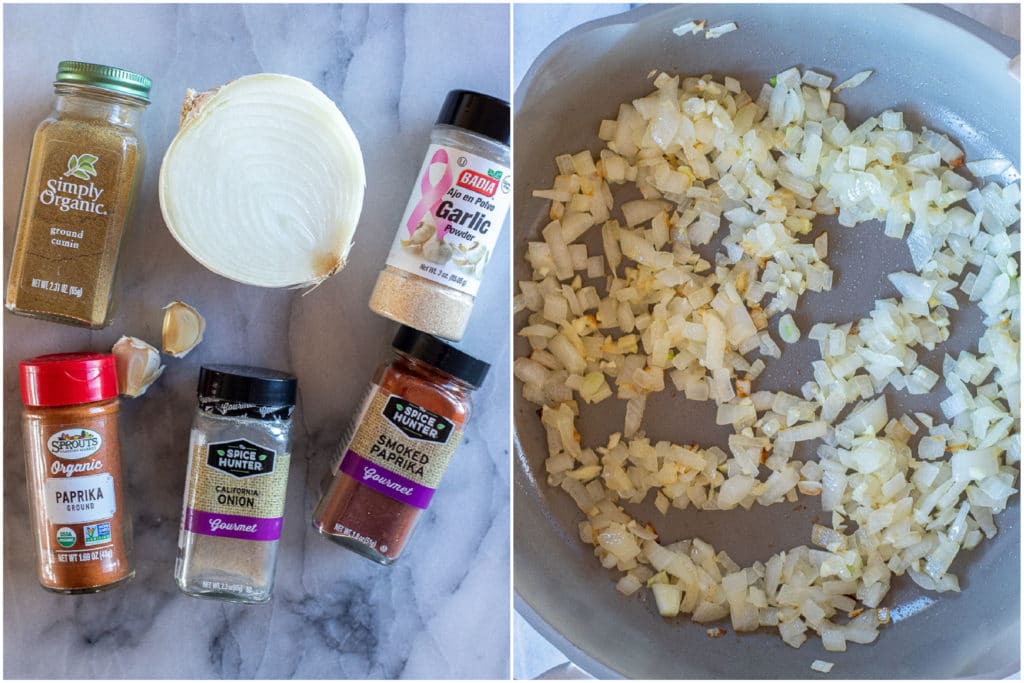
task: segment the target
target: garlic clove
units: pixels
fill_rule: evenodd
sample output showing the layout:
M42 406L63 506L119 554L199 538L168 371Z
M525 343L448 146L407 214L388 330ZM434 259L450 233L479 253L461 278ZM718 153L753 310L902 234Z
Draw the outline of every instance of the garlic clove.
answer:
M181 301L173 301L162 309L165 311L162 329L162 339L163 351L177 358L183 358L202 341L205 330L205 319L195 308Z
M133 398L143 395L148 388L164 372L164 367L160 362L160 354L158 350L146 342L136 338L123 335L113 346L112 351L116 362L119 390L122 395Z

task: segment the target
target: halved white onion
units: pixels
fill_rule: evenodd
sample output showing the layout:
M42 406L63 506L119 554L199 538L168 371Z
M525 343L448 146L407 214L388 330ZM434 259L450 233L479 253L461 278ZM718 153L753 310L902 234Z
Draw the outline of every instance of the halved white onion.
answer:
M159 180L159 194L164 220L173 236L189 254L212 272L245 284L268 287L309 287L317 284L344 267L363 203L365 172L359 143L344 116L326 95L306 80L280 74L256 74L243 77L202 95L189 91L184 105L181 128L165 154Z

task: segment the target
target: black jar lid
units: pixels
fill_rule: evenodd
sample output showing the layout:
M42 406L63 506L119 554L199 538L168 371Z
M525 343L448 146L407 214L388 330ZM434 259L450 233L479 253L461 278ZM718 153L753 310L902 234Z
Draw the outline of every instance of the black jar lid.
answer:
M201 367L198 388L198 393L201 398L222 400L237 403L276 407L294 407L296 398L297 380L295 376L287 373L265 368L235 365L212 365Z
M466 90L452 90L447 95L435 123L455 126L475 132L508 146L510 137L510 104L504 100L480 93Z
M451 375L475 388L480 387L491 365L463 352L433 336L403 325L395 335L392 345L396 350L434 367L441 371Z

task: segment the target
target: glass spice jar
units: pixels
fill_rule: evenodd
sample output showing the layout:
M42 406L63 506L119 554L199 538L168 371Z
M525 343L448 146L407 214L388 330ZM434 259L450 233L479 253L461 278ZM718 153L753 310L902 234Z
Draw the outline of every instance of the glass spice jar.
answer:
M58 593L73 594L99 592L126 583L134 576L131 524L122 477L118 430L119 404L115 361L111 354L71 353L40 356L20 362L21 397L25 407L23 420L28 490L37 555L38 579L44 588Z
M202 366L198 386L199 404L193 422L175 576L179 589L190 595L247 603L263 603L271 598L284 511L288 473L291 456L290 443L291 416L295 405L297 382L293 375L263 368L228 365Z
M420 516L428 506L457 447L470 412L470 393L481 385L490 366L425 333L403 326L392 341L396 357L376 371L366 398L350 429L351 436L342 444L340 466L313 514L313 525L323 536L381 564L391 564L399 557Z
M510 109L508 102L479 93L463 90L449 91L431 134L429 146L384 268L380 273L369 303L374 312L425 332L456 341L463 337L485 267L493 252L510 206L512 185L509 164Z
M149 103L150 79L137 73L103 65L66 61L59 63L55 84L56 100L52 113L38 125L33 139L7 289L6 307L14 313L97 329L105 327L112 317L114 284L119 251L144 165L144 150L138 129L141 113Z

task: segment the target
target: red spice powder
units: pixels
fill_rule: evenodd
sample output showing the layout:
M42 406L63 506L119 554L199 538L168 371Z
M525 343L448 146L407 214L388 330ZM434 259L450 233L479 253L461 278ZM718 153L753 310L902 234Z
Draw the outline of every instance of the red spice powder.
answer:
M314 513L313 526L327 538L383 564L390 564L401 554L425 506L405 502L400 495L352 476L352 466L346 466L346 459L358 460L368 471L378 473L389 480L408 484L410 502L425 488L429 497L458 442L470 411L469 395L474 386L408 354L400 353L393 362L378 369L373 379L374 386L358 417L351 443L347 444L341 467ZM412 434L384 418L397 408L417 417L413 427L427 430L422 434L408 438ZM425 475L432 485L421 488L417 484L429 468L434 468L434 479L429 472ZM379 457L371 463L364 459L372 457L375 450Z

